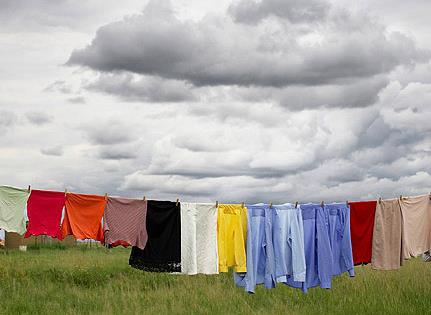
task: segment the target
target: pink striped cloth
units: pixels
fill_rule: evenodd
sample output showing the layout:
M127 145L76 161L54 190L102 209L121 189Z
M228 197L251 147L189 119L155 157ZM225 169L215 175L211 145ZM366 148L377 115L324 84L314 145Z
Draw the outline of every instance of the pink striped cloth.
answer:
M122 246L135 246L144 249L148 238L146 227L147 201L141 200L109 197L107 203L104 215L105 244L109 244L112 246L124 245Z

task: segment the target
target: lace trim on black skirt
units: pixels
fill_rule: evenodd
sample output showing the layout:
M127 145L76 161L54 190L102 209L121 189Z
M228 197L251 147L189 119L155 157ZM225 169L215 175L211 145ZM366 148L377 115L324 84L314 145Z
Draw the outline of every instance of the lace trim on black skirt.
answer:
M129 265L134 268L142 270L148 272L181 272L181 263L179 262L170 262L164 261L162 262L146 261L143 259L130 257L129 261Z

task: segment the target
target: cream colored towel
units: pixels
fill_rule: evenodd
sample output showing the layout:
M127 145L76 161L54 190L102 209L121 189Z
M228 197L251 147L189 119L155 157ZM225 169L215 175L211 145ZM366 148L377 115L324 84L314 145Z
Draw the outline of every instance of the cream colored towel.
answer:
M425 195L421 196L404 198L400 200L403 222L403 234L404 256L405 259L418 256L431 249L430 243L431 221L431 204L429 195Z
M403 262L403 248L402 225L402 217L399 199L392 199L388 200L382 200L377 202L375 217L375 221L373 233L372 254L372 267L376 269L391 270L400 268Z

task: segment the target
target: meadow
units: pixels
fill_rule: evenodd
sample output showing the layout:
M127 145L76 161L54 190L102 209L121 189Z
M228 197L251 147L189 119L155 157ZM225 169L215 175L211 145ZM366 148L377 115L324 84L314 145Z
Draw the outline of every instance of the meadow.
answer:
M431 314L431 263L425 263L417 259L409 261L398 271L376 271L367 266L356 267L356 278L350 278L346 275L335 278L332 290L312 289L305 296L301 291L279 284L276 289L268 290L259 287L253 296L234 286L231 273L212 276L190 276L147 273L128 267L129 249L117 248L109 251L102 247L92 248L83 245L72 248L66 248L60 245L52 247L34 247L25 252L0 250L0 314L225 314L398 314Z

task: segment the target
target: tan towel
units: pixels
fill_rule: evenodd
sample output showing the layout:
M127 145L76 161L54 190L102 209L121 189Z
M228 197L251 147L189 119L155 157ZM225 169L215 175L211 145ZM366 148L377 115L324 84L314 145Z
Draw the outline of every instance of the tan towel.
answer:
M406 259L418 256L431 249L430 243L431 213L431 204L429 195L424 195L422 196L404 198L400 200L403 222L403 242L404 258Z
M377 203L375 215L375 220L373 234L372 257L372 267L376 269L392 270L393 269L399 269L403 262L402 216L399 199L392 199L390 200L382 200Z

